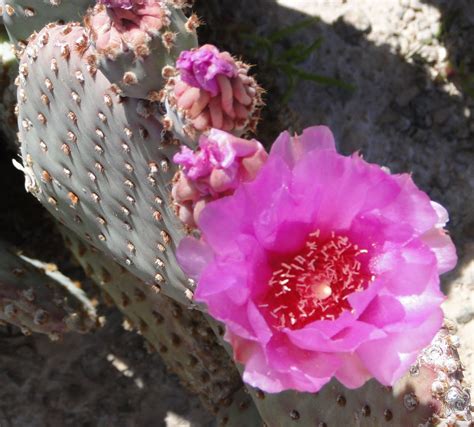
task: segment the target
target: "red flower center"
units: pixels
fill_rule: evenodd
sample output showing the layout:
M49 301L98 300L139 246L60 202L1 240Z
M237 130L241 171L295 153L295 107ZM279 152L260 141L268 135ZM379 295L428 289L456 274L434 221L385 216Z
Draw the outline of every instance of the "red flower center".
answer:
M368 268L369 251L351 242L348 237L333 233L328 237L320 237L319 230L309 235L302 250L291 258L283 259L279 258L271 278L268 284L269 289L260 301L258 305L266 315L267 320L276 328L300 329L309 323L317 320L336 319L343 311L352 309L347 299L350 294L366 289L373 277Z

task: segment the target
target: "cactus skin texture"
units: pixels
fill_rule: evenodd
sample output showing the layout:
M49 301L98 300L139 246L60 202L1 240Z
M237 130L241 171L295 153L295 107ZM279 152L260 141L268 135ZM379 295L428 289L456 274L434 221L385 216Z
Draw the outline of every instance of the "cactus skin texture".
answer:
M240 376L231 359L220 344L202 313L196 310L190 310L164 296L153 287L146 285L123 268L81 240L71 232L61 227L66 244L85 271L97 284L107 299L112 301L123 313L126 319L126 324L138 331L149 342L149 348L158 351L167 366L178 375L183 384L192 392L198 395L206 406L215 413L226 408L235 391L242 387Z
M376 380L371 380L359 389L349 390L334 379L318 393L312 394L289 391L277 394L267 394L254 389L250 392L263 419L269 427L282 427L298 425L304 427L316 426L320 427L339 426L384 427L428 427L432 426L455 427L472 427L469 392L462 386L462 366L457 353L458 339L450 333L450 326L444 326L431 343L420 355L416 363L405 376L392 387L381 386Z
M17 326L27 335L33 332L47 334L53 340L59 339L63 333L74 331L82 333L88 332L97 325L95 309L82 292L68 278L57 272L51 272L51 266L45 265L38 261L29 260L16 254L6 243L0 241L0 320Z
M88 7L94 4L94 0L0 0L0 9L1 21L5 26L12 42L20 42L22 46L34 31L39 31L44 25L58 21L63 22L76 21L81 19Z
M95 52L82 28L75 23L64 26L51 25L42 30L30 43L21 60L18 84L18 113L19 135L28 188L56 218L146 282L161 287L164 293L184 304L189 304L192 286L178 267L174 255L175 242L181 237L182 228L169 203L171 182L176 169L170 161L179 147L162 140L162 130L154 104L130 98L122 98L115 94L112 85L94 64Z
M221 407L216 415L217 425L219 427L260 427L265 426L259 413L246 387L242 386L239 390L235 392L227 404Z
M98 4L89 12L84 21L86 26L89 30L97 51L99 69L112 81L116 83L123 95L132 97L157 101L159 97L159 93L164 85L167 71L175 62L180 52L197 46L196 28L191 24L196 21L195 17L187 18L179 7L175 6L172 2L166 2L162 0L145 0L134 5L129 9L124 9L120 7L110 7L103 4Z

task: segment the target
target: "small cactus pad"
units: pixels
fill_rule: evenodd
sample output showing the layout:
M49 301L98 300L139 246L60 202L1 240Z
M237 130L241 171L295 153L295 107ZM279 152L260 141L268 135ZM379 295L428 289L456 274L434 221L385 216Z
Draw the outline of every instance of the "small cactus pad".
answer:
M29 37L35 31L39 31L45 24L56 22L62 22L77 21L81 19L88 7L94 4L94 0L0 0L0 13L2 22L5 26L12 42L20 42L24 45Z
M22 145L22 155L28 188L55 217L93 245L113 258L147 283L161 287L164 293L185 304L189 304L192 286L178 267L174 252L182 228L169 202L172 177L176 171L171 160L178 148L176 144L162 140L162 131L156 104L118 96L109 80L95 66L95 50L90 44L85 30L76 23L63 26L49 25L30 42L21 60L18 82L18 110L19 138Z
M62 228L66 244L89 276L95 281L103 292L123 313L129 326L137 330L145 337L152 348L158 351L169 368L176 373L187 388L199 395L204 404L215 412L226 405L233 393L242 386L240 376L231 359L219 342L202 313L196 310L190 310L161 294L155 285L147 285L120 266L100 253L91 246L84 243L70 231Z
M337 427L342 426L379 427L413 427L424 426L467 427L471 426L470 400L469 391L462 386L462 367L457 353L458 339L450 333L448 325L437 334L430 346L425 349L407 374L392 387L381 386L376 380L371 380L359 389L349 390L334 379L317 394L298 393L290 391L278 394L269 394L253 389L251 394L257 407L268 426L274 427L299 426Z
M141 2L127 2L126 6L116 4L121 2L106 2L107 6L101 3L96 5L85 18L85 25L89 30L97 52L99 69L114 83L119 87L123 95L137 98L148 99L154 101L158 100L158 94L164 85L167 69L175 63L176 59L181 51L195 47L197 43L195 28L192 24L195 18L186 18L181 9L172 4L159 0L148 0Z
M48 334L52 339L58 339L64 333L72 331L84 333L96 326L96 317L95 310L82 291L75 286L69 279L57 272L51 272L52 267L20 256L10 249L6 243L0 241L0 320L20 327L25 334L33 332Z

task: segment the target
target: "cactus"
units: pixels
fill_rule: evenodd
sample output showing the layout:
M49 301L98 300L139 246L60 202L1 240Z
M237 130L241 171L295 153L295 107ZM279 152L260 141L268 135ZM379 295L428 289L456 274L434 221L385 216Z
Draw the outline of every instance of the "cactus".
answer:
M94 0L76 0L72 1L68 0L0 0L0 15L3 17L1 21L5 26L12 42L18 43L20 48L24 46L28 38L34 31L38 31L46 24L58 21L63 22L76 21L81 19L87 8L93 4Z
M218 342L202 313L196 310L190 310L162 295L155 287L146 285L140 280L129 273L125 269L104 256L93 247L82 242L77 236L61 227L62 233L65 237L66 246L70 249L89 277L95 281L102 291L125 315L127 324L140 332L154 350L158 351L169 368L178 375L186 387L199 396L205 405L216 412L242 385L239 374L232 361Z
M319 392L314 394L289 391L276 394L270 394L247 386L261 417L269 427L283 427L297 425L304 427L351 426L372 427L393 426L414 427L435 425L449 427L471 427L472 418L470 410L470 395L462 380L463 367L457 352L460 340L454 335L455 329L451 322L446 321L444 326L427 348L423 350L409 372L392 387L383 386L373 379L358 389L350 390L334 379ZM215 322L211 321L216 332L219 325Z
M16 254L10 249L6 243L0 241L0 320L20 327L25 334L35 332L49 335L52 340L59 339L63 333L72 331L84 333L92 329L97 323L95 309L79 288L66 277L55 271L52 267Z
M174 65L176 59L181 51L195 47L197 43L195 29L197 20L195 16L187 19L179 6L179 2L167 2L160 0L146 0L131 2L103 1L96 5L85 18L85 25L90 30L91 38L96 48L99 68L110 81L115 82L125 96L147 99L154 101L158 100L160 91L163 86L165 77L170 66Z
M461 370L453 339L444 330L432 346L420 356L418 366L392 389L383 387L373 380L357 390L348 390L334 380L317 395L288 392L272 395L256 390L250 392L255 404L249 402L229 358L223 354L201 313L184 309L178 303L192 308L193 283L188 281L177 265L174 253L176 243L186 231L174 214L170 201L170 185L177 168L169 161L178 149L174 140L163 138L163 131L171 127L180 140L191 145L211 126L219 125L238 134L252 128L261 102L260 92L245 66L207 46L189 53L209 52L238 70L219 74L216 87L209 81L199 88L186 76L187 66L172 67L181 49L194 47L194 34L185 35L182 12L170 7L171 16L164 12L168 7L162 2L144 0L140 2L103 0L86 17L87 31L78 24L49 25L32 38L21 60L18 93L18 116L27 189L61 222L88 242L88 247L71 236L67 241L86 270L126 315L130 323L144 335L190 388L201 395L207 395L207 405L218 410L218 418L222 424L259 426L262 418L270 427L293 425L385 425L428 425L435 417L440 423L469 422L469 396L460 383ZM139 15L142 7L150 7L159 30L177 25L181 31L167 54L171 30L153 31L143 22L134 23L139 29L131 40L116 22L132 13ZM155 102L159 99L165 99L168 117L163 118ZM218 337L223 329L209 318ZM186 367L190 352L197 361ZM160 292L178 302L171 303ZM191 28L196 19L192 18L187 24ZM122 267L113 264L109 257L115 259ZM438 361L431 356L441 351ZM159 93L166 77L166 89ZM203 372L213 380L204 381Z
M18 118L24 165L29 174L30 189L54 216L99 248L109 254L133 273L147 282L163 286L163 292L183 303L189 303L192 286L177 267L174 258L175 243L182 235L182 228L169 203L169 189L175 169L169 161L178 149L175 144L163 141L159 113L155 104L133 98L119 97L115 85L96 68L96 51L89 43L88 34L76 23L65 26L49 25L33 38L21 59L18 83ZM65 105L57 100L67 100Z
M178 60L175 72L168 78L163 97L167 107L167 116L166 123L181 141L196 141L200 134L212 128L220 129L239 135L249 132L255 132L262 104L262 90L258 85L253 77L248 74L250 67L241 61L237 61L227 52L220 52L215 46L205 45L195 50L182 52Z
M216 414L217 426L222 427L243 427L241 426L250 427L260 427L265 426L259 413L249 394L248 390L243 386L238 390L236 391L226 405L223 405Z
M175 171L169 160L178 149L175 144L162 140L162 128L155 105L142 100L118 97L110 81L94 66L95 51L88 43L88 36L78 24L63 26L51 25L42 30L30 43L21 60L18 92L19 136L22 146L22 155L29 180L28 186L38 199L56 218L146 282L161 287L164 293L185 304L189 302L189 291L192 287L174 261L174 248L182 228L168 203L171 181Z

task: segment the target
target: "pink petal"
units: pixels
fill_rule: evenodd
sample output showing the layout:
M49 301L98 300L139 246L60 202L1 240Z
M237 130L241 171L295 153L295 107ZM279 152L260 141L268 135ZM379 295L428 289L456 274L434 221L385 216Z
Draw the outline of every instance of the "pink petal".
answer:
M417 239L411 242L404 247L386 251L371 262L371 270L379 279L384 281L386 287L392 294L400 296L402 295L419 294L424 290L431 279L437 268L436 258L424 243Z
M186 274L192 278L197 280L205 267L213 260L214 256L212 251L206 243L190 237L185 237L180 242L177 251L177 258L180 265Z
M361 387L365 382L369 380L372 376L362 362L357 354L353 353L349 353L345 354L341 354L341 364L340 368L336 371L335 376L343 385L351 389L355 389Z
M392 385L407 371L409 367L415 360L419 351L430 342L441 326L443 318L442 310L436 309L433 313L420 327L397 334L391 334L386 338L368 342L361 345L356 352L362 362L376 379L385 385Z
M288 375L272 372L268 369L263 351L258 345L254 345L248 348L248 357L243 358L239 357L238 353L234 353L235 359L245 364L245 369L243 375L243 381L251 386L265 390L270 393L277 393L286 389L286 384L288 381ZM233 344L234 352L237 346Z
M438 228L433 228L421 236L421 240L427 245L428 245L435 255L437 260L437 264L438 274L441 274L451 270L456 266L457 258L456 249L451 239L445 230Z
M401 190L399 195L386 207L381 210L381 214L385 217L395 222L405 222L411 224L419 234L423 233L430 229L438 222L436 210L431 205L429 197L423 192L416 187L410 175L406 174L401 175L392 175L392 177L400 186Z
M437 215L438 221L437 219L436 227L441 228L445 227L445 226L449 220L449 215L446 209L440 204L436 202L432 201L431 200L431 205L432 207L435 211Z
M349 327L345 328L330 338L327 337L316 329L308 326L298 330L285 330L286 334L292 343L300 349L325 352L346 352L355 350L361 343L366 341L385 337L386 335L376 327L367 323L356 321Z
M377 295L371 302L358 319L362 321L378 327L383 328L387 325L399 322L401 320L405 317L405 311L403 306L396 298L386 295Z
M300 136L291 137L287 131L281 133L272 146L270 154L273 157L279 157L285 161L290 168L293 168L295 164L307 154L314 150L328 150L335 151L335 144L333 135L329 128L325 126L314 126L304 130L302 135Z
M341 230L348 229L356 217L374 209L384 207L394 199L400 191L398 186L387 174L358 158L349 158L341 156L334 151L327 150L311 151L295 166L293 174L292 193L302 207L311 210L315 222L321 229ZM319 165L316 169L314 165Z
M315 392L328 382L340 366L341 362L340 358L335 354L319 352L313 352L302 350L290 344L286 338L282 339L275 337L271 342L267 344L265 352L270 376L280 377L280 382L284 385L286 389L292 389L303 391Z
M207 204L200 214L198 225L203 235L205 235L206 240L213 250L221 255L225 255L225 253L234 253L237 249L237 245L236 240L238 235L248 230L248 234L251 234L250 223L251 217L248 211L248 205L245 193L241 191L237 191L234 196L220 199ZM233 215L228 215L230 211Z

